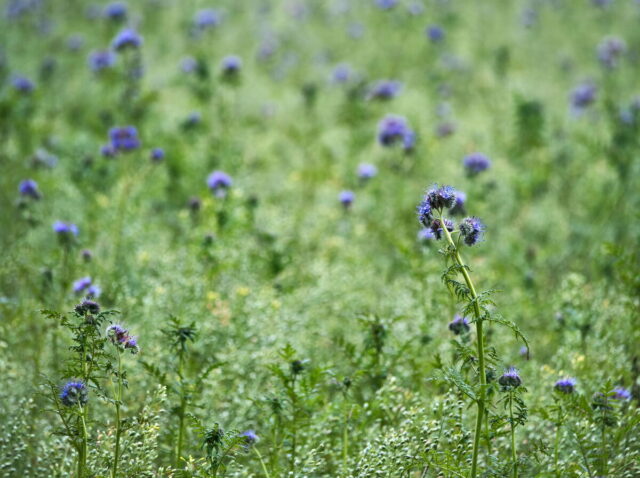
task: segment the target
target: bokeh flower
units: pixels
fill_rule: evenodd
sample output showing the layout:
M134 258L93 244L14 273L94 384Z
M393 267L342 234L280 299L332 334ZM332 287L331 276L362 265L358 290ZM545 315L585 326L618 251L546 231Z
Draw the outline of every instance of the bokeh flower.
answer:
M133 126L125 126L123 127L115 127L110 129L109 134L111 145L115 151L122 151L124 152L136 149L140 146L140 142L137 129Z
M555 384L554 387L556 391L566 394L570 394L574 392L577 382L575 378L568 377L570 378L559 379Z
M466 171L469 176L474 176L490 168L491 162L485 154L477 152L469 154L463 158L463 165Z
M226 196L228 189L232 186L233 182L231 177L227 174L221 171L216 170L209 175L207 179L207 184L209 188L217 198L218 197L222 198Z
M37 182L31 179L27 179L20 182L19 187L19 191L20 195L25 197L29 197L36 200L41 198L41 194L38 188Z
M128 49L137 49L143 44L143 40L141 36L134 30L130 28L125 28L118 33L112 42L112 46L116 51L120 51Z
M466 317L463 317L456 313L453 320L449 323L448 328L456 335L460 335L469 332L470 328L469 322Z

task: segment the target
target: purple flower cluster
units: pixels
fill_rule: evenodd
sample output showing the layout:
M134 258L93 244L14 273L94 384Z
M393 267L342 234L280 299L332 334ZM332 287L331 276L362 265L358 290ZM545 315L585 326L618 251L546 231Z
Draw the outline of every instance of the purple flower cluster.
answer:
M209 175L207 179L207 185L212 192L216 197L223 198L226 196L228 189L232 186L233 182L231 177L227 174L221 171L216 170Z
M578 112L584 109L590 105L595 101L596 97L597 90L594 85L585 83L577 86L571 93L570 98L570 102L573 109Z
M597 56L602 66L609 69L613 69L618 65L620 57L626 52L626 44L622 39L615 37L608 37L601 41L597 48Z
M91 70L95 72L99 72L108 68L112 67L115 63L116 59L116 54L108 50L100 50L90 53L88 60L88 64Z
M101 287L96 284L93 284L91 277L87 276L74 281L73 285L73 289L76 294L85 293L87 298L98 298L102 291Z
M242 67L242 60L238 56L234 55L229 55L222 59L220 68L223 75L227 77L233 77L238 75Z
M42 196L38 188L37 182L31 179L27 179L20 182L19 187L19 192L21 196L28 197L32 198L37 200L41 198Z
M395 98L402 88L402 83L398 81L390 80L380 80L373 85L370 90L368 94L368 99L387 100Z
M56 221L53 225L53 229L56 234L61 237L68 237L77 236L79 232L78 228L75 224L67 222L60 221Z
M127 126L123 127L115 127L110 129L109 134L111 146L115 152L124 152L134 150L140 147L140 142L137 129L133 126Z
M451 331L456 335L460 335L466 333L468 333L470 329L469 322L466 317L463 317L457 314L456 313L453 320L449 323L448 327L450 331Z
M522 382L517 369L513 367L508 367L505 371L503 375L498 379L498 382L504 390L514 389L520 386Z
M344 190L339 193L338 199L345 209L349 209L353 203L355 199L355 193L352 191L348 190Z
M350 66L344 63L337 65L334 69L332 73L332 81L339 84L348 82L352 76L352 71Z
M15 90L24 93L30 93L35 89L35 85L30 79L21 76L17 76L12 79L12 84Z
M378 140L380 144L386 147L390 147L400 142L406 152L414 148L415 142L415 133L410 129L407 121L404 117L396 115L387 115L378 123Z
M112 324L107 328L106 332L107 336L114 345L118 346L131 351L132 354L138 353L139 349L137 338L129 335L129 331L120 325L116 324Z
M82 406L86 404L88 400L88 393L87 388L84 382L77 380L71 380L64 385L59 395L60 400L64 406L70 407L77 405Z
M105 7L104 12L105 17L111 20L122 20L126 18L127 14L127 5L122 2L112 2Z
M194 18L193 22L196 28L202 30L219 26L221 22L221 17L218 11L213 9L204 9L197 12Z
M441 42L444 38L445 34L443 29L437 25L430 25L425 32L427 36L431 42L436 43Z
M462 238L466 245L471 246L475 245L481 238L482 234L484 230L484 226L478 218L474 217L468 217L463 219L459 225L459 230Z
M160 162L164 160L165 156L165 151L161 148L157 147L152 149L150 155L150 159L154 162Z
M574 392L577 383L576 379L570 377L568 378L560 379L555 383L554 388L557 391L566 394L570 394Z
M475 152L470 154L469 154L463 158L463 164L466 171L469 176L474 176L490 168L491 162L487 156L482 153Z
M375 165L367 163L361 163L358 167L357 174L360 179L364 181L371 179L376 176L378 171Z
M112 41L112 47L117 51L122 51L128 49L137 49L142 45L143 41L142 37L134 30L130 28L126 28L121 30Z

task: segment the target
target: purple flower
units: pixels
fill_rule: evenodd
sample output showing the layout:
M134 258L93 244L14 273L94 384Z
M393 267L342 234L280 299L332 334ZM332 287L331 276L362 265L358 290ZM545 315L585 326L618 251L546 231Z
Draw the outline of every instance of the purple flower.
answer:
M81 406L87 403L88 399L88 392L84 382L77 380L71 380L64 385L59 395L62 404L68 407L79 405Z
M130 350L134 354L138 352L139 350L137 338L130 335L128 330L122 326L118 324L111 324L106 330L106 335L114 345Z
M86 296L89 298L99 298L102 292L102 290L100 286L95 284L92 284L92 285L88 287Z
M112 158L116 156L117 152L111 145L103 145L100 150L101 155L106 158Z
M513 367L508 367L505 371L503 375L498 379L498 382L504 390L514 389L520 386L522 382L517 369Z
M522 346L519 351L520 356L521 356L529 360L530 356L530 352L527 346Z
M194 72L198 69L199 64L197 59L189 56L182 59L181 64L181 70L185 73L189 74Z
M470 328L468 320L466 318L456 314L453 320L449 323L448 328L456 335L458 335L469 332Z
M90 250L86 249L84 249L81 253L81 255L83 259L85 262L89 262L92 260L93 256L92 252Z
M116 55L112 52L107 50L103 50L99 51L95 51L91 53L88 58L88 63L91 70L95 72L98 72L111 67L115 64L116 59Z
M194 18L194 24L197 28L202 29L213 28L219 26L221 22L221 17L218 11L211 9L204 9L197 12Z
M445 35L444 31L440 26L436 25L430 25L425 32L427 36L433 43L437 43L443 41Z
M454 206L456 199L456 191L453 187L445 185L441 186L435 184L425 193L425 200L428 201L432 209L438 210L449 209Z
M122 2L112 2L106 6L104 12L104 16L112 20L122 20L126 18L127 14L127 5Z
M91 278L88 276L77 280L73 283L73 288L74 292L78 293L82 292L86 289L87 289L91 286L92 282Z
M408 131L407 131L403 138L403 144L402 142L403 150L406 152L412 152L415 146L416 136L414 131L410 130Z
M410 145L413 141L413 134L408 125L407 121L404 117L396 115L387 115L378 123L378 140L382 145L387 147L392 146L401 141L406 150L406 141L408 141Z
M237 56L233 55L229 55L224 58L221 62L221 71L223 75L228 77L235 76L240 72L242 65L242 60Z
M474 152L464 157L463 162L464 167L467 172L468 176L474 176L490 168L491 162L487 156L483 154L478 152Z
M622 387L615 387L613 391L613 398L619 400L631 400L632 396L631 392L629 390Z
M259 439L258 435L254 432L256 431L249 429L239 435L242 437L246 440L247 445L252 445L256 443Z
M377 7L383 10L387 10L392 8L396 6L398 2L397 0L375 0L375 3Z
M78 228L75 224L61 221L56 221L53 225L53 229L55 233L62 237L66 237L77 236L79 232Z
M26 77L17 76L12 79L12 84L15 90L24 93L29 93L33 91L35 87L34 83Z
M438 240L442 239L444 232L442 226L441 219L433 219L431 223L430 228L436 239ZM444 224L448 232L454 232L454 223L448 219L444 219Z
M419 242L424 243L428 242L434 239L435 237L433 233L430 229L425 227L420 230L417 235L417 238Z
M189 114L185 120L184 125L184 126L188 128L192 128L199 124L201 121L201 116L200 112L194 111Z
M165 157L165 151L161 148L158 147L151 150L150 157L153 162L161 162Z
M557 381L554 386L555 390L556 390L562 393L569 394L573 393L577 383L576 379L572 378L565 378Z
M225 197L228 189L232 186L233 182L231 177L227 174L221 171L216 170L209 175L207 179L207 184L209 188L217 198L218 197L222 198Z
M618 64L618 60L626 52L626 44L622 39L615 37L609 37L601 41L597 48L597 55L599 60L603 67L610 69L615 68Z
M138 48L142 45L143 41L142 37L134 30L130 28L125 28L118 33L112 42L112 46L115 50L119 51L124 50L128 48L132 48L134 49Z
M417 207L417 213L419 222L426 228L430 228L432 220L432 209L431 204L427 196L420 202L420 203Z
M594 85L585 83L578 86L572 91L570 96L570 100L572 107L576 110L581 110L585 108L594 102L596 98L596 94L597 90Z
M357 173L359 178L362 180L368 180L376 176L378 171L375 165L367 163L361 163L358 167Z
M455 131L455 124L454 124L450 122L443 122L438 125L436 129L436 135L439 137L446 137L452 135Z
M463 240L468 246L472 246L476 244L480 239L484 230L484 226L478 218L474 217L467 217L459 223L459 228L461 236Z
M75 312L80 315L93 314L98 314L100 311L100 307L98 303L94 301L86 299L79 304L75 306Z
M32 198L37 200L41 198L41 194L38 188L37 182L31 179L27 179L20 182L19 187L19 193L23 196Z
M355 193L349 190L345 190L340 192L338 198L340 202L344 207L345 209L349 209L353 203L355 199Z
M346 63L341 63L335 67L332 73L332 79L334 83L345 83L349 81L352 75L352 71L349 65L345 64Z
M126 126L124 127L115 127L110 129L109 135L113 149L117 151L130 151L136 149L140 146L137 129L133 126Z
M370 99L387 100L395 98L401 89L402 87L402 83L398 81L390 80L380 80L374 84L369 92L368 97Z

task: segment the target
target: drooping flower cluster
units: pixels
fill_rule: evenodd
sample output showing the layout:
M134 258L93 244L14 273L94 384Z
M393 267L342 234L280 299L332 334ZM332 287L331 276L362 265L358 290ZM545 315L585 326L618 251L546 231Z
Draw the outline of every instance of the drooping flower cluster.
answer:
M107 336L113 344L124 349L130 350L132 354L138 353L139 349L136 337L130 335L128 330L120 325L116 324L112 324L107 328L106 332Z
M502 376L498 380L498 382L501 386L503 390L509 390L514 389L520 386L522 382L517 369L513 367L508 367L505 371Z
M88 393L87 388L84 382L77 380L71 380L64 385L59 395L59 397L63 405L69 407L77 405L82 406L86 404L88 400Z
M484 226L480 220L476 217L466 217L459 225L459 230L462 238L466 245L471 246L475 245L480 239L484 230Z

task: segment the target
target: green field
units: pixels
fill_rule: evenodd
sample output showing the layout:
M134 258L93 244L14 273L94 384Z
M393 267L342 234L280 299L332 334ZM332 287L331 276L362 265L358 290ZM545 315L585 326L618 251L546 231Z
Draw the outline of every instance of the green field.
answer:
M108 4L77 0L3 0L0 21L0 477L335 477L339 478L542 477L640 477L640 2L629 0L216 0L132 0Z

